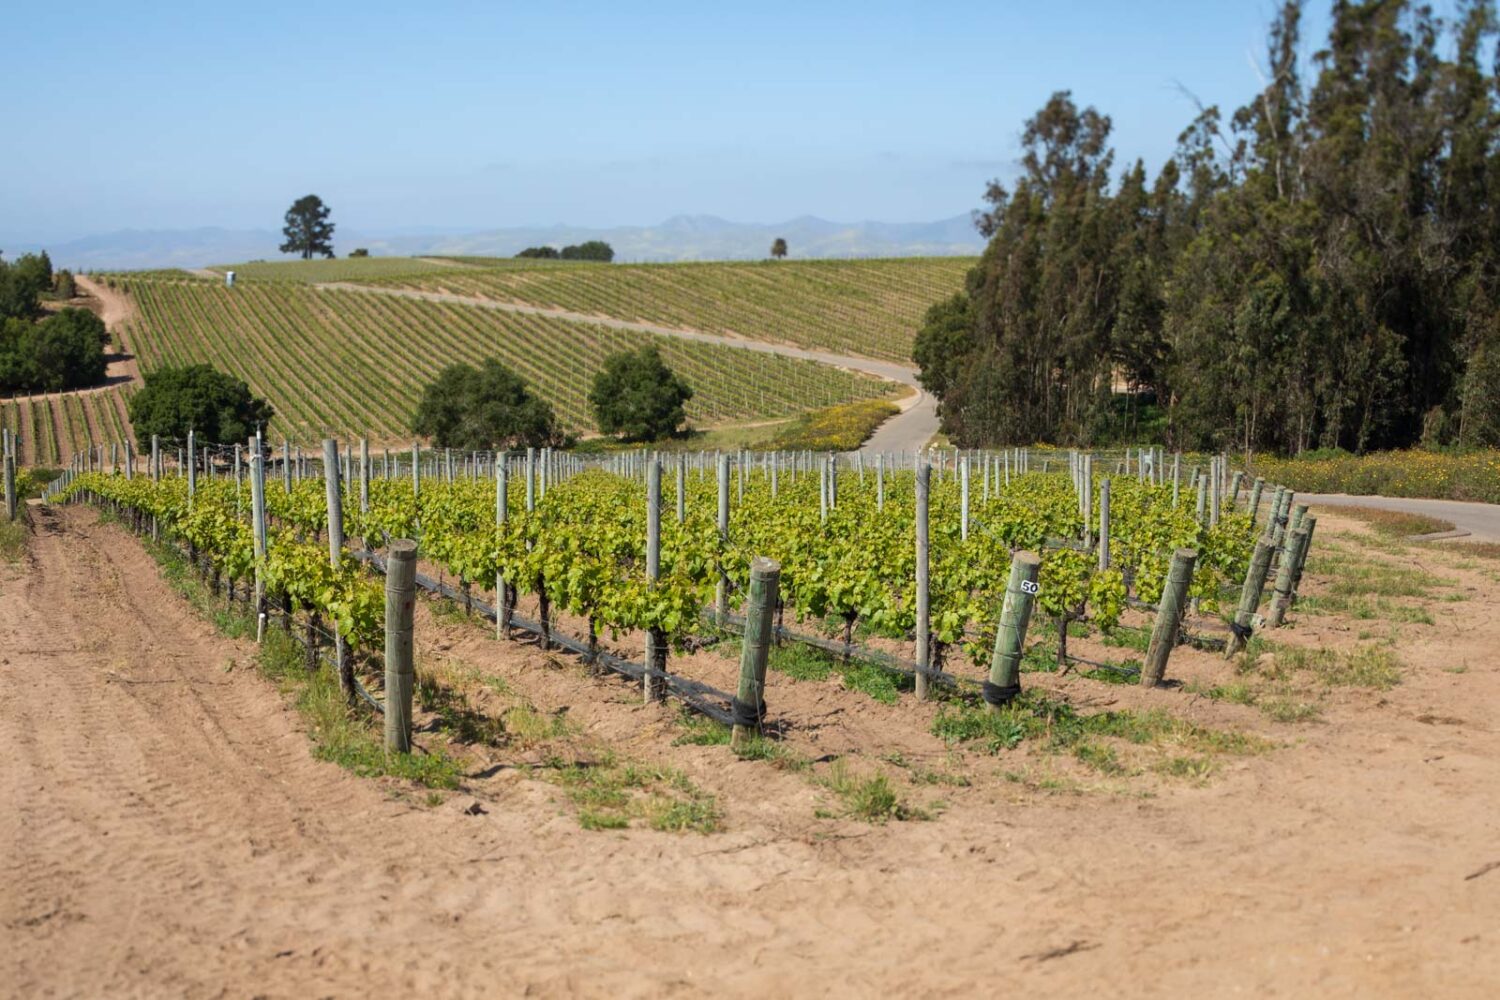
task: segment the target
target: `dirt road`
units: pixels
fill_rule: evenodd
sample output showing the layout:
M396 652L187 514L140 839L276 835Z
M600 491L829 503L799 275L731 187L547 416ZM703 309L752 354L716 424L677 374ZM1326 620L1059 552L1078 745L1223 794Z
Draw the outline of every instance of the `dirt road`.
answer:
M98 300L101 305L100 315L112 337L116 351L108 356L105 387L115 386L127 382L139 383L141 379L138 361L132 352L125 336L125 323L136 316L136 308L127 295L87 276L79 275L75 279L79 287ZM99 391L91 388L80 392Z
M898 363L796 347L791 345L713 334L682 328L458 294L371 286L342 282L328 282L313 287L371 294L377 294L492 309L508 312L542 316L652 334L811 361L871 375L909 387L913 392L897 401L903 411L886 421L863 447L867 453L913 451L925 447L938 431L936 400L921 388L914 368Z
M0 996L434 996L975 995L999 989L1070 996L1493 996L1500 981L1500 850L1493 810L1500 793L1500 582L1470 571L1468 601L1436 605L1436 627L1408 627L1406 682L1386 694L1338 698L1322 723L1268 727L1253 710L1168 691L1145 693L1079 680L1082 689L1127 706L1148 698L1220 723L1230 718L1261 728L1281 745L1204 783L1149 783L1138 792L1028 790L1002 777L1012 760L978 757L972 787L943 789L949 808L936 822L881 825L812 818L815 796L803 779L710 747L675 747L667 721L631 698L599 700L600 681L568 680L595 695L576 707L629 753L663 754L724 798L729 830L712 836L584 831L545 785L503 767L471 774L467 791L433 808L403 786L358 778L313 758L297 717L248 663L251 647L219 638L170 592L136 540L83 509L40 510L30 566L0 570L0 894ZM850 693L799 685L825 712L801 739L865 724L906 746L920 743L920 706L858 708ZM522 684L563 676L517 646L444 633L439 646ZM1312 645L1349 641L1339 625L1301 625L1291 639ZM1226 668L1198 653L1203 671Z

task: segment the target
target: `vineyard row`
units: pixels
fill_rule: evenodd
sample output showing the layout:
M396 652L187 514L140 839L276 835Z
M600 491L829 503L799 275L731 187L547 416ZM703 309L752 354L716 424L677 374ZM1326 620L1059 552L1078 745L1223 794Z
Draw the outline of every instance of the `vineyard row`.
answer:
M1189 611L1216 616L1227 593L1241 592L1224 640L1232 651L1249 635L1270 569L1276 567L1275 601L1283 614L1314 523L1278 489L1268 518L1256 525L1262 484L1251 487L1256 503L1241 511L1240 479L1217 462L1185 485L1140 462L1135 474L1093 475L1091 460L1070 457L1058 472L1033 472L1023 454L963 455L949 467L846 463L815 455L682 456L664 471L659 459L620 455L600 463L561 454L477 458L471 464L423 463L392 479L366 451L329 481L301 474L322 469L302 463L263 484L264 528L252 525L256 498L243 480L248 460L224 476L189 462L187 475L72 473L62 496L82 491L149 516L233 580L248 580L287 609L330 621L351 650L374 650L382 630L380 591L342 542L345 533L376 549L399 537L417 539L425 561L458 579L462 595L493 589L499 629L507 633L520 594L534 596L544 645L562 615L586 629L589 654L599 653L601 633L646 635L645 680L667 676L667 653L702 636L706 610L721 622L743 606L752 558L768 557L779 566L778 627L786 616L806 632L838 635L849 653L856 633L878 650L910 652L919 689L932 678L980 679L958 661L999 663L1002 612L1020 592L1055 626L1057 670L1070 667L1067 639L1072 627L1150 630L1162 667ZM1161 673L1138 664L1094 664L1154 683ZM1130 620L1151 611L1153 627ZM985 692L1005 691L992 674Z

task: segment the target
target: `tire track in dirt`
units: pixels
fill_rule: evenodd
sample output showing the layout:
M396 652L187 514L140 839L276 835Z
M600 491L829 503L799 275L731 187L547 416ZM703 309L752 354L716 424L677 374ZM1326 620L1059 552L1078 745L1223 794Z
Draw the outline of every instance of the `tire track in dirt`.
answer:
M269 683L245 667L252 647L220 638L168 589L139 543L85 508L31 506L38 526L25 569L0 568L0 886L0 996L582 995L616 997L797 994L973 994L1001 979L1023 991L1059 995L1492 995L1500 961L1487 939L1500 918L1500 900L1483 871L1496 855L1492 803L1497 799L1497 587L1474 570L1464 615L1413 638L1404 683L1379 697L1350 695L1330 703L1328 724L1280 728L1281 748L1238 761L1212 782L1153 786L1153 795L1029 794L1002 776L1014 758L979 756L939 822L874 826L812 817L818 794L799 776L730 757L725 748L676 746L668 713L640 707L638 692L586 679L542 654L422 618L421 656L451 647L479 670L589 688L584 715L607 727L621 753L658 755L724 794L731 829L715 837L586 832L545 786L504 765L469 777L485 813L467 816L468 794L427 809L401 784L358 779L314 758L298 722ZM1167 705L1207 723L1257 716L1249 707L1069 679L1088 698L1115 706ZM881 733L920 732L921 705L862 712L859 753L882 753ZM1283 641L1348 647L1345 620L1307 618ZM1224 671L1220 657L1184 649L1183 658Z

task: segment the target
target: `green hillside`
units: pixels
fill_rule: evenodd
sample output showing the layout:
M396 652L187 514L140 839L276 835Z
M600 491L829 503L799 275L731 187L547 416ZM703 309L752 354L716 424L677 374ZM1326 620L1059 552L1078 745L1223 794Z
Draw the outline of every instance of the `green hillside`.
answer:
M594 429L585 398L591 379L608 353L655 342L670 365L687 378L697 393L687 410L697 426L791 416L816 407L892 394L892 384L825 365L597 325L473 306L416 300L381 293L317 288L301 282L249 281L233 289L205 280L167 280L118 275L108 280L128 293L139 309L125 335L145 371L158 365L205 361L245 379L255 391L268 397L279 412L271 433L309 439L328 433L399 441L409 435L409 421L424 385L446 364L498 356L553 405L566 425L582 433Z

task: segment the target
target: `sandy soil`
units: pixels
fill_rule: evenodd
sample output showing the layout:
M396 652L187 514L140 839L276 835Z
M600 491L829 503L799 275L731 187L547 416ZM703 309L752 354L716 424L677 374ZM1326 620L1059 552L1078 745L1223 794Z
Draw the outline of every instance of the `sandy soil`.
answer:
M715 835L584 831L554 786L522 775L511 758L478 752L464 790L434 806L402 783L361 779L313 758L298 717L250 666L252 646L219 638L169 591L137 542L85 509L40 510L27 566L0 569L0 802L1 993L8 996L607 995L971 995L999 990L1116 996L1493 996L1500 981L1500 848L1493 806L1500 789L1499 564L1430 549L1378 550L1370 558L1417 564L1453 580L1463 600L1427 602L1435 624L1401 627L1405 681L1387 693L1338 689L1316 723L1274 724L1252 707L1212 701L1180 687L1148 692L1075 678L1026 675L1094 706L1161 707L1205 725L1256 732L1278 748L1227 762L1205 782L1145 776L1085 782L1067 763L1034 751L950 753L926 731L932 705L881 705L834 682L773 681L768 697L791 746L810 755L844 753L859 770L885 770L914 803L947 802L936 820L875 825L816 815L829 801L805 776L734 758L722 747L675 746L675 710L641 707L635 689L421 608L419 666L462 664L502 677L545 709L565 708L588 735L638 760L671 762L721 801L727 829ZM1279 642L1346 648L1375 623L1306 615ZM1230 668L1209 653L1173 655L1175 676L1227 679ZM967 775L970 786L932 790L901 777L920 763ZM1329 538L1362 530L1329 514L1318 529ZM1058 768L1051 785L1002 775Z
M116 352L109 357L106 375L106 385L111 386L127 382L139 382L141 377L138 361L132 352L125 336L125 325L137 315L136 307L126 294L85 276L78 276L76 280L79 286L98 301L100 315L112 336Z

